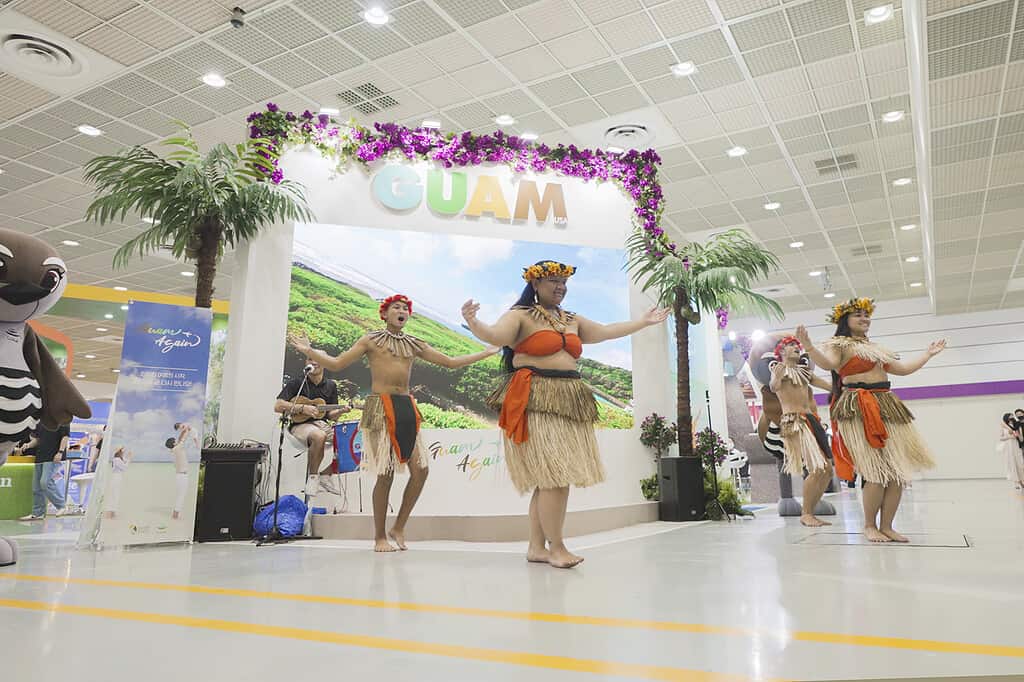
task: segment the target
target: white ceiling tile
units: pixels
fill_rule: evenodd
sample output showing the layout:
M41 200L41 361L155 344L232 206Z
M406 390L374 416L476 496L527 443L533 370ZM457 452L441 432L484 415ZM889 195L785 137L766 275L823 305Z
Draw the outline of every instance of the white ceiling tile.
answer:
M149 4L155 9L169 16L173 17L193 30L202 33L210 30L219 25L226 24L231 17L230 6L226 6L205 0L150 0Z
M576 0L577 4L592 24L597 24L624 16L643 9L638 0Z
M671 0L651 8L651 15L665 37L670 38L688 33L715 24L715 20L704 0Z
M846 55L837 58L811 64L806 67L807 76L813 88L817 88L858 79L861 75L856 55Z
M780 4L779 0L718 0L718 4L723 14L726 19L734 19L740 17L773 7L778 7Z
M818 111L815 99L811 93L799 93L784 98L769 100L766 104L773 120L781 121L810 115Z
M145 7L139 7L122 14L112 21L113 25L153 47L158 49L165 50L181 43L195 34L174 22Z
M502 61L506 67L523 83L528 83L555 73L562 70L544 46L537 45L505 56Z
M567 74L560 77L532 84L529 88L537 97L550 106L555 106L561 103L585 97L586 93L580 85Z
M73 38L77 37L86 31L101 24L101 20L65 0L25 0L17 5L17 11L33 19L55 31Z
M933 129L964 123L997 115L1000 104L1000 96L996 93L972 98L954 101L948 104L932 107L930 113L930 123Z
M647 46L659 41L661 36L657 28L646 13L640 13L607 22L598 26L598 30L614 52L621 53Z
M712 116L712 112L703 98L698 95L694 95L663 103L660 107L662 111L674 125L684 124L689 119L693 119Z
M794 41L786 41L744 53L744 60L754 78L776 72L789 70L800 66L801 62Z
M547 48L564 67L568 69L595 62L608 56L608 51L603 45L594 31L590 29L585 29L547 43Z
M705 92L704 96L713 111L720 112L751 106L756 102L753 89L746 81L714 90Z
M540 41L549 41L579 30L585 27L585 22L567 0L543 0L525 8L518 12L519 18L533 33Z
M491 62L485 62L453 73L452 77L457 81L464 84L471 93L477 96L481 96L511 87L514 83Z
M662 103L695 93L696 90L689 78L679 78L670 75L643 82L641 87L655 103Z
M763 99L768 100L806 92L811 89L810 85L803 68L796 68L755 78L755 83Z
M346 45L368 59L375 60L403 50L409 47L411 44L388 26L373 26L366 23L358 23L335 34Z
M857 80L830 86L826 86L815 89L814 94L819 106L823 110L847 107L866 99L866 93L861 80Z
M451 33L455 30L452 25L427 4L421 0L417 0L392 11L394 30L408 41L411 45L419 45Z
M585 88L589 94L595 95L614 89L624 87L630 83L630 78L617 62L612 61L576 71L572 73L573 78Z
M638 81L644 81L655 78L662 78L671 74L670 68L676 61L675 56L671 50L663 45L628 56L622 58L622 63L626 70Z
M412 90L429 103L437 107L445 107L471 98L471 94L459 83L446 75L436 79L413 85Z
M484 99L484 104L497 113L506 113L517 117L537 110L541 107L523 90L514 90Z
M743 107L745 108L736 109L726 112L719 113L718 118L723 128L727 132L731 132L743 130L765 125L766 122L758 106Z
M553 108L554 113L562 119L567 125L572 126L579 125L600 119L606 116L605 112L591 99L584 99L571 103Z
M125 65L131 66L157 53L153 48L111 25L105 24L82 35L77 39L82 43L108 57Z
M643 108L648 105L648 101L640 91L634 85L623 88L595 96L598 103L609 115L614 115Z
M688 142L702 140L723 134L724 131L714 115L709 117L689 120L681 119L683 120L676 119L671 121L682 139Z
M440 66L450 72L482 62L486 59L482 52L472 45L468 40L457 33L453 33L432 41L421 47L421 51Z
M791 188L796 185L796 181L785 161L780 160L761 164L754 165L749 167L750 171L762 188L766 191L772 191Z
M294 5L300 11L331 32L335 32L360 22L363 8L353 0L295 0Z
M515 17L504 15L478 24L469 29L469 33L478 41L493 55L500 57L538 43L527 29Z
M867 75L873 75L885 72L906 68L907 64L906 46L903 40L867 49L862 49L861 53L864 64L864 68Z

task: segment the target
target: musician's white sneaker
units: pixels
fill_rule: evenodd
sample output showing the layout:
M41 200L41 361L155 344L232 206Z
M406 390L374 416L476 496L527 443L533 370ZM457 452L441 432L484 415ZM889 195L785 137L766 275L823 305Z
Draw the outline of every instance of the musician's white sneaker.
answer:
M319 483L320 489L337 496L343 495L341 491L334 483L334 476L329 474L321 474L319 478Z
M305 488L305 495L311 498L316 496L320 491L320 476L317 474L309 474L307 477L307 482Z

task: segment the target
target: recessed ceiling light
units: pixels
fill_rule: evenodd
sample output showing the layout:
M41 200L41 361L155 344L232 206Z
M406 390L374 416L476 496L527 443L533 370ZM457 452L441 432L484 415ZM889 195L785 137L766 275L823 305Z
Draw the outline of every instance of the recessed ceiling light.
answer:
M129 306L125 305L120 306L121 311L125 311L129 310Z
M823 273L819 270L815 270L810 272L809 271L809 276L814 277L820 276Z
M904 110L895 110L884 113L882 117L884 122L890 123L894 123L899 121L903 119L905 115Z
M919 262L920 258L916 256L910 256L905 259L905 262L910 263L915 263Z
M672 65L671 70L672 74L677 77L684 77L689 76L695 73L697 69L693 62L687 61Z
M912 178L902 177L904 178L899 178L893 181L892 185L899 187L908 185L912 183Z
M159 220L146 216L148 217L143 217L141 218L142 222L144 222L150 224L158 224Z
M5 172L4 169L0 168L0 174L3 174Z
M105 332L109 331L108 328L102 327L97 327L96 330L98 332Z
M113 319L114 315L110 313L106 313L108 314L104 314L104 318L107 319Z
M613 154L620 154L624 152L623 148L615 146L610 146L606 148L606 152Z
M865 11L864 14L864 19L866 24L874 24L886 21L893 16L893 4L887 4L874 7Z
M538 134L531 132L525 132L520 135L521 139L528 141L533 141L538 139Z
M780 202L768 202L763 205L765 210L773 211L778 209L782 206Z
M72 240L64 240L60 243L65 246L75 247L80 246L80 243L76 241Z
M94 359L97 357L93 354L86 354L85 353L84 358L89 359Z
M113 289L119 291L128 291L127 287L119 286L114 286Z
M390 21L390 17L380 6L374 6L363 13L364 20L373 25L382 25L386 24Z
M340 114L340 109L331 107L320 107L319 114L331 116L338 115Z
M726 151L726 153L729 157L736 158L741 157L747 154L747 149L741 146L734 146Z
M221 75L214 72L210 72L201 77L201 81L205 84L211 87L218 88L224 87L228 82Z
M737 337L737 335L735 331L729 331L728 333L728 337L730 341L735 341Z
M511 125L515 123L515 118L508 114L502 114L494 118L494 122L502 126L506 126Z
M900 227L901 231L910 231L916 229L917 225L915 224L905 224Z
M104 134L101 130L93 126L84 124L78 126L77 129L79 132L88 136L98 136Z
M836 294L832 292L829 292L824 294L824 297L828 299L834 298L836 295Z
M119 369L113 369L112 372L115 373L120 373L121 370Z
M909 286L913 288L921 287L923 283L919 282L911 282Z
M86 377L86 375L84 374L76 374L76 378L81 379L87 378Z
M755 341L762 339L765 335L764 331L759 329L755 329L751 334L751 339Z
M790 247L796 249L801 248L804 246L804 242L800 241L794 241L789 244Z
M438 129L442 126L440 122L435 120L424 120L421 124L422 128L434 129Z
M179 273L182 274L180 275L187 277L194 277L195 273L191 271L183 271Z

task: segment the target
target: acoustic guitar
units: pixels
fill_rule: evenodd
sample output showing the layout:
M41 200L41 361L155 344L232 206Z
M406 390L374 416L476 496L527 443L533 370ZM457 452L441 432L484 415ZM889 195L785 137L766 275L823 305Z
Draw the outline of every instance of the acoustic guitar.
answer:
M337 409L347 410L352 409L353 404L327 404L321 397L313 400L300 395L291 400L292 403L299 406L312 405L318 409L318 416L312 417L297 411L291 414L290 419L292 423L298 424L319 418L319 413Z

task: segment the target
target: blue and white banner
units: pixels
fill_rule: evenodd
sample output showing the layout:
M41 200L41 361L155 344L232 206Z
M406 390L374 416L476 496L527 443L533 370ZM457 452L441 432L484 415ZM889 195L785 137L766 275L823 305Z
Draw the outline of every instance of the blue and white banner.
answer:
M188 541L193 537L199 463L202 439L212 316L212 310L132 301L127 312L120 371L107 433L96 469L96 487L90 499L79 545L113 546Z

